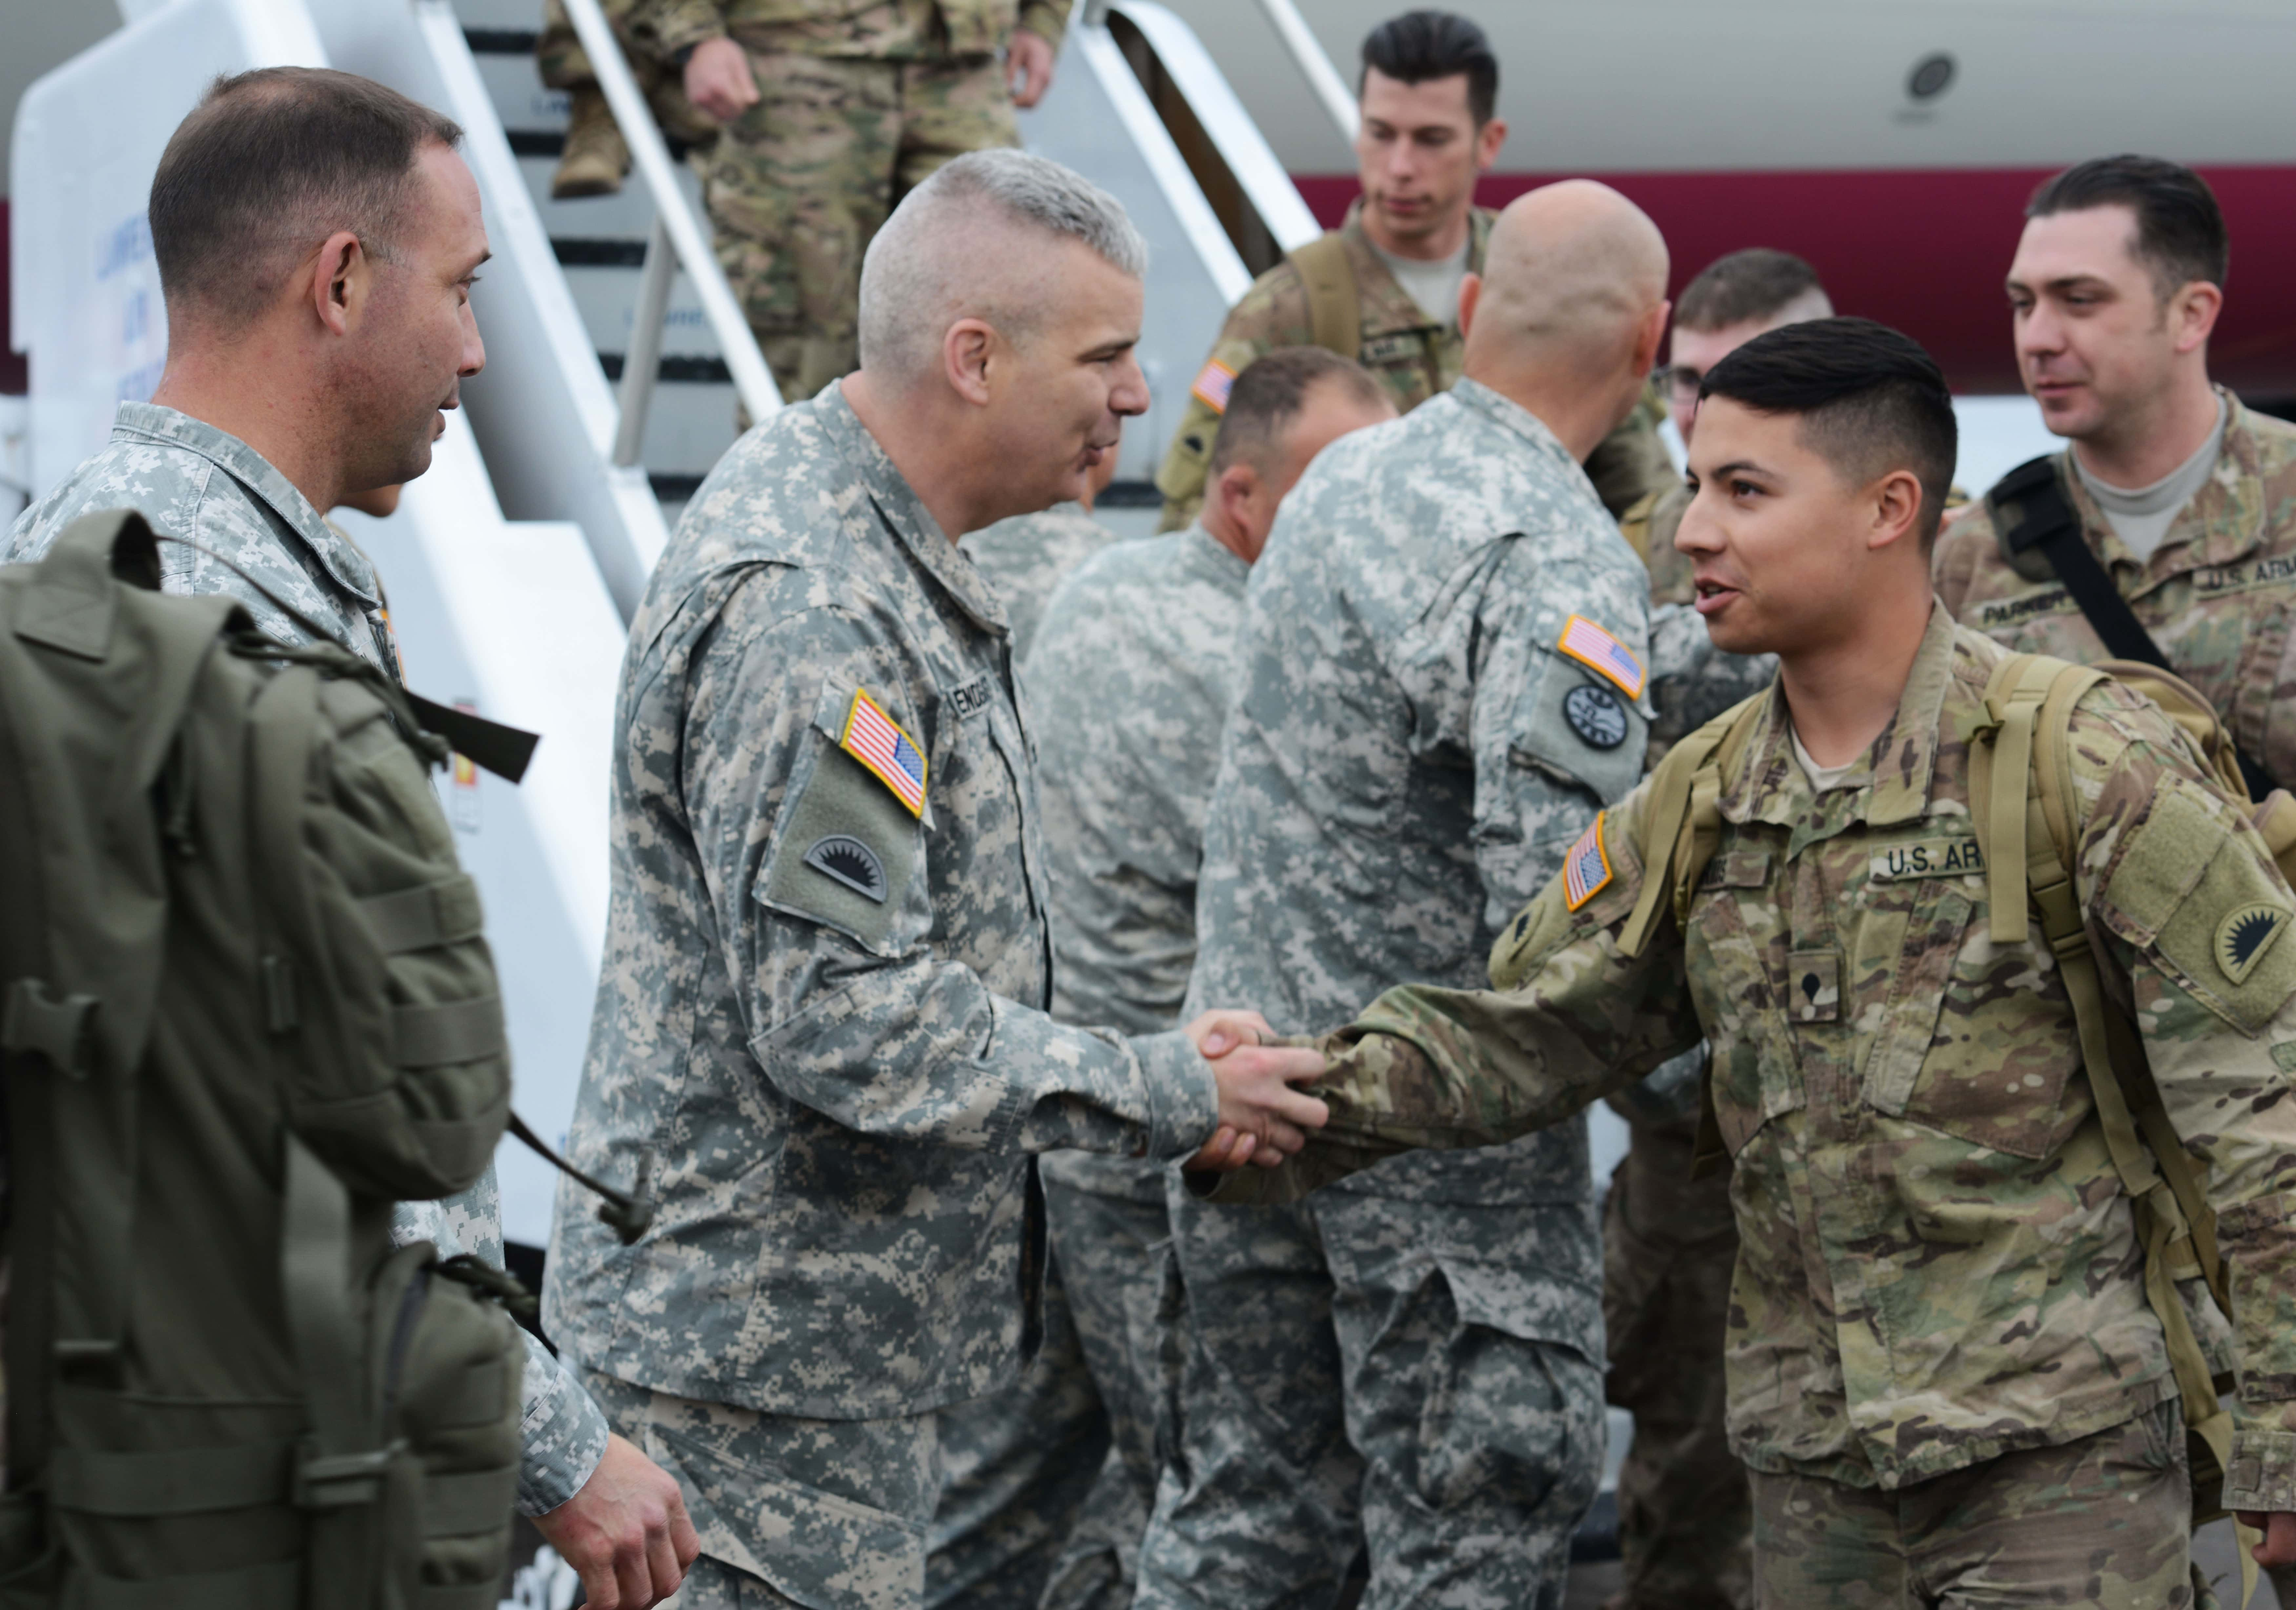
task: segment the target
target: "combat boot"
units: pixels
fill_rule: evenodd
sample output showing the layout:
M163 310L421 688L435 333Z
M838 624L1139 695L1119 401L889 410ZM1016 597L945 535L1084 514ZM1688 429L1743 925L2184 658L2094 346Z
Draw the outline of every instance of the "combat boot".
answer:
M554 200L617 193L630 166L629 152L600 88L593 82L572 90L569 125L562 157L551 184Z

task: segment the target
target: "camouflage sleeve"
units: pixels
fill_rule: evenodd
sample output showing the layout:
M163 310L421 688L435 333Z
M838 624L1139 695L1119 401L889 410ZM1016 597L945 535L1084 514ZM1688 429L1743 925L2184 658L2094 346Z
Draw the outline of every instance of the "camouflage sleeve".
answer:
M1231 310L1203 366L1191 378L1187 405L1155 481L1165 500L1159 532L1181 530L1194 519L1203 501L1210 457L1224 405L1226 385L1256 358L1274 347L1308 343L1312 333L1299 273L1286 261L1261 276ZM1220 401L1208 401L1208 390Z
M640 0L624 26L657 42L660 54L667 59L676 52L726 35L727 28L723 0Z
M2296 941L2284 936L2296 922L2296 901L2243 809L2209 784L2155 712L2127 706L2135 695L2104 689L2084 700L2083 713L2107 700L2122 703L2107 719L2140 735L2135 743L2086 742L2076 718L2076 787L2098 790L2081 846L2082 887L2094 939L2114 964L2107 984L2137 1023L2165 1110L2187 1146L2203 1163L2229 1282L2241 1383L2224 1503L2233 1509L2296 1511Z
M857 689L867 689L908 731L923 734L916 707L931 676L859 615L810 602L822 578L800 571L742 585L728 601L694 671L677 764L725 964L738 981L750 1053L774 1091L852 1130L902 1140L988 1149L1081 1149L1134 1156L1181 1156L1199 1147L1217 1124L1217 1091L1210 1069L1179 1032L1129 1039L1058 1024L1046 1012L992 993L972 967L937 955L928 938L939 928L930 867L933 833L828 735ZM807 859L834 838L874 858L867 895L846 895ZM939 827L979 834L1019 832L1000 795L996 817ZM993 889L967 919L990 928L1003 919L991 903L1028 900L1027 890Z
M1273 1203L1292 1200L1406 1149L1499 1144L1562 1121L1698 1044L1702 1034L1685 977L1681 940L1670 919L1660 926L1639 959L1624 955L1616 942L1640 891L1642 868L1631 839L1645 788L1599 820L1597 851L1605 879L1574 913L1564 879L1558 876L1517 916L1492 952L1492 990L1464 991L1409 985L1386 992L1353 1024L1330 1035L1291 1042L1321 1048L1330 1060L1324 1077L1311 1091L1329 1103L1330 1121L1293 1159L1275 1171L1247 1168L1221 1179L1210 1194L1218 1201Z
M1021 9L1017 25L1049 41L1057 51L1063 38L1068 18L1072 6L1072 0L1027 0Z
M1958 619L1981 553L1993 551L1997 543L1986 507L1980 503L1968 506L1956 515L1949 515L1936 541L1932 562L1933 584L1948 612Z
M573 1374L534 1336L521 1332L527 1353L521 1394L521 1458L516 1500L519 1513L529 1516L548 1513L572 1497L585 1485L604 1452L610 1430L602 1411ZM467 1252L498 1268L503 1264L498 1190L492 1165L469 1190L442 1200L401 1202L394 1205L391 1230L394 1246L430 1241L441 1261Z

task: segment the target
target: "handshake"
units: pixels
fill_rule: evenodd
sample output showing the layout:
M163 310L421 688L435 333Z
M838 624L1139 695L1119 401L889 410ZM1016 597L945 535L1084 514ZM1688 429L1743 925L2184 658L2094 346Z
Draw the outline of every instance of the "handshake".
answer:
M1217 1010L1199 1016L1185 1031L1200 1053L1210 1062L1218 1090L1219 1127L1210 1140L1182 1165L1188 1170L1232 1171L1250 1161L1273 1169L1306 1145L1308 1131L1322 1128L1330 1116L1325 1103L1292 1087L1321 1078L1327 1064L1319 1051L1267 1044L1275 1037L1269 1025L1255 1011Z

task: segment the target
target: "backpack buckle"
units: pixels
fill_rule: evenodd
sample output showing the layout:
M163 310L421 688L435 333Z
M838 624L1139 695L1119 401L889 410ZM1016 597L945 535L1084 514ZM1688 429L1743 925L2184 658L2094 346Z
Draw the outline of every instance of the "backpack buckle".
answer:
M13 1054L36 1054L45 1058L51 1067L77 1079L87 1074L89 1029L99 999L91 995L52 996L45 981L26 977L12 982L4 1008L0 1008L0 1050Z
M396 1441L383 1448L349 1454L328 1455L318 1453L315 1441L306 1438L299 1445L293 1474L291 1501L300 1508L324 1509L373 1503L381 1498L382 1483L392 1461L406 1445Z

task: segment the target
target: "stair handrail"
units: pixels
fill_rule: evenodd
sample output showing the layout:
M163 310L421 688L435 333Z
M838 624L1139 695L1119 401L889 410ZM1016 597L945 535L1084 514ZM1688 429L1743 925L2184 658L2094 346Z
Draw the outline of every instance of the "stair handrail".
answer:
M636 422L641 429L653 390L659 362L636 362L649 350L659 359L661 318L667 308L667 269L657 265L666 243L693 285L703 314L718 340L740 400L753 425L778 410L783 401L754 335L712 250L710 241L685 201L668 147L597 0L562 0L637 172L652 196L657 212L619 391L624 427L618 435L616 462L636 462ZM650 313L652 329L638 327Z
M1347 144L1352 148L1359 129L1360 115L1357 101L1301 14L1294 0L1259 0L1262 9L1318 101Z

